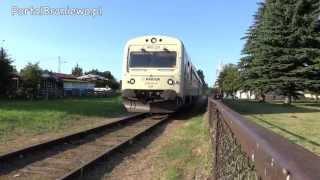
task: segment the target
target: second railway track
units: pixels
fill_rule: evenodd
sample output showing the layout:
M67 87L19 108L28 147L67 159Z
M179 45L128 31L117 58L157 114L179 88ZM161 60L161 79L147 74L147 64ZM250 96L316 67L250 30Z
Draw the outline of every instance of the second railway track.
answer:
M162 122L168 118L168 116L148 116L144 114L139 114L141 115L134 116L102 126L78 133L36 145L0 156L0 179L61 179L74 179L81 176L82 171L95 163L95 162L111 153L113 151L134 139Z

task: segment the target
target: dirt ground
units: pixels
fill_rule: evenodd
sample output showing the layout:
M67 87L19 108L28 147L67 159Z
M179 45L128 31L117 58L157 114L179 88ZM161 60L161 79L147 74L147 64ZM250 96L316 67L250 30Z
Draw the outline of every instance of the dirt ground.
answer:
M153 179L154 175L156 172L154 161L156 158L160 149L169 139L173 134L176 129L183 126L184 122L180 120L171 120L167 123L165 123L157 127L149 133L141 137L134 142L129 147L127 146L112 154L112 156L100 162L98 166L97 166L87 174L81 179L90 180L99 180L103 179L120 180L146 180Z
M174 131L183 125L183 121L179 120L172 120L168 125L161 127L157 129L158 133L162 131L161 136L156 137L152 142L142 149L137 153L132 154L125 158L123 162L114 168L109 174L105 175L102 179L118 180L122 179L131 180L147 180L152 179L157 172L154 166L156 157L158 153L162 148L161 148L172 135L173 135ZM154 137L149 137L148 141Z
M161 179L165 179L161 174L162 165L157 162L160 157L159 152L167 145L175 134L176 130L183 127L187 121L189 119L199 114L203 114L205 110L202 109L195 112L183 113L163 124L157 127L147 134L134 141L130 146L127 146L114 153L113 153L112 157L107 158L87 174L86 173L82 179L89 180L98 180L102 179L115 180L144 180Z

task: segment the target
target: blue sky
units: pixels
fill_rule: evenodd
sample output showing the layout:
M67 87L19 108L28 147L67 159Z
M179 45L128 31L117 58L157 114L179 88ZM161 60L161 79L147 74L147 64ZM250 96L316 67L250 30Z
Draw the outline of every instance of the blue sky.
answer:
M61 68L63 73L70 73L72 68L78 63L85 71L92 69L109 70L119 79L121 78L121 70L123 47L128 39L141 35L152 34L168 35L180 38L184 43L191 58L196 67L204 71L208 83L212 85L216 77L216 71L221 61L225 64L238 62L244 42L241 40L252 21L252 16L256 10L258 0L233 1L229 0L205 0L201 1L187 0L151 0L141 0L137 1L129 0L39 0L22 0L10 1L0 0L0 17L1 21L0 34L0 46L4 46L14 60L14 65L19 69L29 62L40 62L41 68L57 71L58 67L58 55L65 61ZM13 6L20 8L47 6L53 8L100 8L103 16L27 16L12 15Z

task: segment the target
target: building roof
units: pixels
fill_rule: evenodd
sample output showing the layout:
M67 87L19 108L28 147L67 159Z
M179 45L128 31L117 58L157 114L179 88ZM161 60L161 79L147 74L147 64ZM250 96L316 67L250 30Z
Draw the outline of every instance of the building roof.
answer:
M14 72L9 75L11 79L12 78L21 78L21 77L18 73Z
M100 80L106 80L106 78L102 76L93 74L88 74L86 75L82 75L84 76L77 77L77 79L84 80L89 80L93 81Z
M74 75L70 74L56 73L52 73L52 75L60 79L77 79Z
M94 84L92 82L83 80L73 79L63 79L63 82L71 82L84 83L91 83Z

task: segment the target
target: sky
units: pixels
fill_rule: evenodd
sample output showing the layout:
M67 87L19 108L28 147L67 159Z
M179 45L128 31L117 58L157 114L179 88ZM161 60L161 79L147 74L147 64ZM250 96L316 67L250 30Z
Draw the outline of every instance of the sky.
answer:
M203 70L209 85L213 84L216 78L216 71L220 64L237 63L241 55L241 51L245 42L242 38L253 21L253 15L257 9L258 0L243 0L239 1L229 0L142 0L136 1L130 0L21 0L12 1L0 0L0 47L3 46L14 61L14 65L19 70L29 62L39 62L41 68L58 72L58 57L61 57L61 73L71 73L72 68L77 64L86 71L93 69L103 71L110 70L119 81L121 77L123 49L127 40L142 35L166 35L176 37L183 41L194 65L199 69ZM41 8L48 10L57 9L87 8L87 12L93 12L87 16L77 15L41 15L32 14L25 8Z

